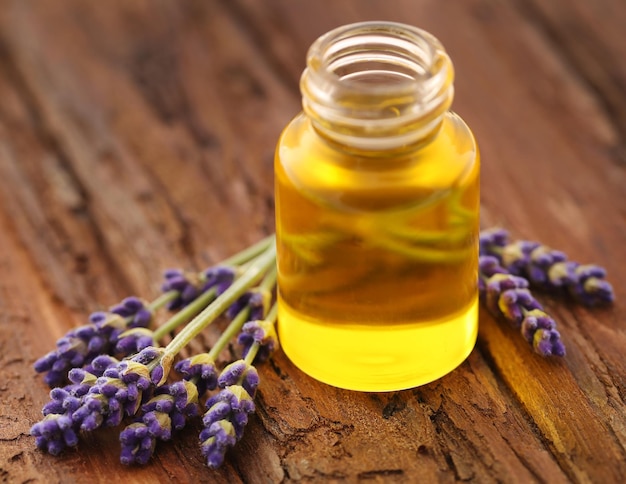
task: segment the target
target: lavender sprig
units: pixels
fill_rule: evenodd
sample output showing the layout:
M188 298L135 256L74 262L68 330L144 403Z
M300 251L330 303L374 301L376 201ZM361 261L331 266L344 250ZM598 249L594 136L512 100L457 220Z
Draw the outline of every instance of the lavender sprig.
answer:
M265 358L278 347L273 326L276 319L277 307L275 303L264 321L257 320L247 323L248 329L242 331L237 339L244 345L245 357L226 366L222 371L218 379L218 385L222 390L206 402L207 411L203 418L203 429L200 434L201 450L207 461L207 465L212 468L218 468L223 462L227 451L231 448L242 438L249 415L255 412L254 398L260 381L258 373L252 363L261 354ZM257 330L257 323L268 323L261 325L262 330Z
M200 434L201 452L205 457L209 468L216 468L222 465L227 451L234 446L242 438L249 415L255 411L255 406L253 400L258 384L258 375L254 369L248 362L244 361L243 369L239 361L226 367L220 376L220 386L222 390L216 395L208 399L206 403L207 410L203 418L203 429ZM230 384L234 379L235 383Z
M556 323L544 310L540 304L532 295L528 289L528 281L524 278L509 274L501 267L496 258L489 256L479 256L479 276L482 281L481 287L481 295L488 309L496 316L506 320L519 329L524 338L531 344L535 352L543 356L565 356L565 348L556 329Z
M493 229L480 232L480 254L496 257L505 270L511 274L527 278L531 285L544 289L553 290L565 290L576 300L584 305L591 306L609 303L613 301L614 297L613 289L610 283L606 281L606 270L596 265L582 265L576 262L569 261L564 253L535 242L527 241L521 241L509 242L508 233L501 229Z

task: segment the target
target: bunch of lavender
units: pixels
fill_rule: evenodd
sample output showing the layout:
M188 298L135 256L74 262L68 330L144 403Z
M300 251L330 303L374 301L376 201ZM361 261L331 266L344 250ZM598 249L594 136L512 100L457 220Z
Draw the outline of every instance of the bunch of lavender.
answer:
M66 447L77 445L79 433L92 431L102 426L117 426L125 416L135 416L144 402L142 424L160 440L168 439L172 428L179 428L185 419L197 413L197 384L191 380L164 385L175 357L200 331L231 307L245 305L239 312L247 316L253 311L264 315L271 290L275 282L275 248L271 237L228 260L225 265L241 266L243 270L231 277L222 269L206 276L207 282L195 299L186 298L181 310L151 334L137 331L138 327L129 326L132 322L109 324L110 317L106 317L100 326L115 328L115 338L107 333L107 343L110 347L115 340L116 351L131 352L130 356L120 361L102 355L100 347L72 353L64 347L58 347L55 357L58 361L63 360L72 385L52 390L51 401L44 408L44 419L32 426L31 432L37 439L38 447L56 455ZM166 347L147 346L151 335L154 342L184 323L188 323ZM166 293L157 299L159 307L180 298L180 291L166 287ZM123 453L122 460L142 462L147 459L142 452ZM137 318L138 310L129 315L116 313L115 321ZM86 335L78 342L88 347L93 335ZM263 287L252 290L253 285L266 274ZM246 318L236 318L238 332ZM148 445L142 440L139 445L142 449ZM156 303L150 307L150 320ZM230 333L230 340L234 336L233 329Z
M155 345L157 341L204 308L231 285L237 275L238 267L248 262L267 248L271 238L267 238L217 265L197 274L175 270L165 271L165 281L162 286L163 294L149 304L136 297L130 297L106 311L93 313L89 318L89 324L71 330L57 341L56 348L36 361L34 367L37 372L46 373L44 380L52 387L60 386L67 382L67 373L73 368L80 368L102 354L113 355L120 358L134 354L149 346ZM171 310L185 308L182 313L154 332L148 328L153 319L154 312L165 305Z
M165 275L164 294L149 304L132 297L107 312L93 314L90 325L72 330L57 343L57 349L36 362L37 371L48 372L45 379L52 385L62 384L67 376L72 384L52 390L50 402L44 406L44 418L30 429L39 447L53 454L78 443L80 432L88 432L103 426L116 426L126 417L136 418L121 433L121 461L126 464L148 462L158 441L170 440L173 432L184 427L188 419L198 415L200 403L207 393L219 388L218 393L208 397L200 437L201 449L209 467L217 467L223 463L227 451L241 439L250 414L255 411L254 398L260 380L253 363L265 360L278 345L275 329L276 303L267 311L276 279L274 237L270 237L199 275L169 270ZM562 254L533 243L509 243L507 233L498 230L483 232L480 239L479 287L482 300L491 312L513 324L540 355L562 355L566 354L555 323L529 291L529 283L546 288L565 288L582 303L591 304L613 300L612 288L604 279L604 271L596 266L584 266L568 261ZM210 351L181 361L174 367L183 379L166 383L175 358L193 338L219 316L225 314L231 322ZM242 359L229 364L219 372L216 363L217 357L236 335L243 348ZM177 313L156 329L149 328L155 310L165 306ZM167 347L158 347L162 337L183 326Z
M508 232L501 229L490 229L482 232L480 236L480 255L495 257L507 272L514 275L526 278L532 285L542 289L553 290L565 290L577 301L588 306L598 305L613 302L614 294L611 284L606 281L606 272L603 268L596 265L582 265L576 262L569 261L564 253L550 248L537 242L523 240L510 242Z
M246 292L231 305L225 313L233 318L229 325L209 352L194 356L181 361L174 368L183 376L183 380L157 388L154 397L142 406L142 414L136 421L125 428L119 436L122 445L121 462L125 464L146 464L154 452L158 440L165 441L170 440L173 430L180 430L185 427L187 419L198 415L198 398L203 396L207 391L215 389L218 383L216 359L229 342L247 320L265 317L271 294L270 290L275 285L276 275L275 270L270 270L259 286Z

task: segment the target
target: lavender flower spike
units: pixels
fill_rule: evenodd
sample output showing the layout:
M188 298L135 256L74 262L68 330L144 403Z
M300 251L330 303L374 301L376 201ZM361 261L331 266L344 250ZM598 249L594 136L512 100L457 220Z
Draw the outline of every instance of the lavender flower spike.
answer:
M506 272L527 278L531 285L540 288L550 290L564 290L580 303L589 306L610 303L614 300L613 287L605 280L606 274L603 268L593 265L581 265L577 262L569 261L564 253L535 242L523 240L509 243L507 232L499 230L490 230L481 232L480 239L480 255L496 257Z
M57 349L37 360L33 366L38 373L47 372L43 380L51 387L62 385L66 380L68 371L73 368L80 368L97 356L108 352L110 347L107 334L94 325L85 325L69 331L68 333L57 341Z
M115 347L115 353L123 355L129 355L137 353L150 346L155 346L154 336L153 331L146 328L138 327L136 328L132 328L120 334Z
M254 359L255 362L264 362L278 347L278 339L273 321L264 320L259 320L249 321L244 324L237 340L238 344L243 346L242 356L245 358L254 343L259 344L259 350Z
M109 312L96 312L90 315L88 324L71 330L64 336L57 341L57 348L35 362L34 367L37 372L48 372L43 379L52 387L62 385L67 379L67 373L73 368L79 368L89 363L96 357L103 354L113 354L118 336L129 327L145 327L151 322L152 314L143 301L135 297L130 297L123 300L120 304L113 306Z
M97 376L82 369L73 369L69 374L72 384L62 388L55 388L50 392L51 400L43 408L44 419L34 424L29 432L36 437L37 447L48 452L53 455L57 455L67 447L77 446L78 442L79 426L74 422L73 414L81 405L84 397L96 381ZM100 356L93 362L95 373L115 364L115 360L107 356Z
M153 454L157 440L169 440L173 430L179 430L184 428L187 419L198 415L198 392L194 383L187 381L179 381L169 385L163 385L155 390L155 396L142 407L143 414L138 421L125 428L120 435L122 447L120 459L123 464L145 464Z
M556 324L539 303L532 295L528 289L528 281L524 278L505 273L499 265L495 263L495 259L488 256L481 256L479 260L480 276L483 281L483 297L489 310L492 314L510 322L514 327L519 328L523 336L532 346L535 352L543 356L555 355L562 357L565 353L565 348L556 329Z
M252 398L242 386L235 385L227 387L207 401L206 405L208 409L203 418L203 424L204 428L200 434L201 450L207 461L207 465L211 468L217 468L223 463L226 453L243 435L244 428L248 420L248 415L254 412L255 408Z

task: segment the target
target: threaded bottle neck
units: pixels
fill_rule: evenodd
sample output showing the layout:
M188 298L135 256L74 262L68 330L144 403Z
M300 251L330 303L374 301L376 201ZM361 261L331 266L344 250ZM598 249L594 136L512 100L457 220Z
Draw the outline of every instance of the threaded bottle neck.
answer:
M308 52L307 67L303 73L300 85L303 98L303 108L320 134L342 145L365 150L386 150L414 144L430 135L439 126L453 99L453 67L441 43L427 32L411 26L389 22L364 22L344 26L329 32L315 41Z

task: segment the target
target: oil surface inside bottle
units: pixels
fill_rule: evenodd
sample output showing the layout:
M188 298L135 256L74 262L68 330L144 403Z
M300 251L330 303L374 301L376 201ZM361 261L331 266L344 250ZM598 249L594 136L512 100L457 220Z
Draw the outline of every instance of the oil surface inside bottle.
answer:
M282 347L294 364L310 375L326 383L348 389L368 391L388 391L414 387L435 380L455 368L469 355L475 343L477 330L477 253L479 198L479 158L471 132L456 115L448 113L432 139L413 149L364 154L337 147L321 138L305 115L296 118L286 129L278 146L276 164L276 195L279 302L278 328Z

